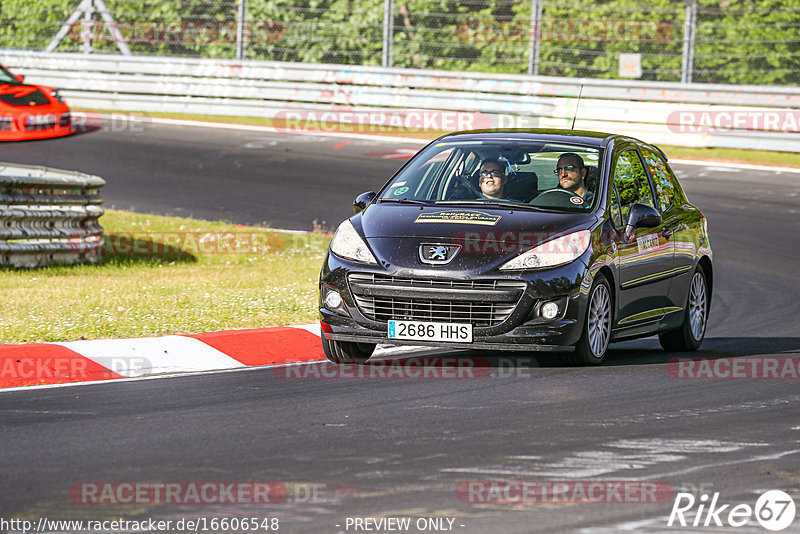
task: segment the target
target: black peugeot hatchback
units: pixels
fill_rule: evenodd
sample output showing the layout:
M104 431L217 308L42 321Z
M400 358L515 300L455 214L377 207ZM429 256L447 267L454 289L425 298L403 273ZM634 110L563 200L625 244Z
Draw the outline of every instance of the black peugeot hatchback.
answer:
M323 349L329 360L339 363L363 363L371 356L377 343L401 344L485 350L558 351L573 364L600 364L611 342L658 334L663 349L674 351L696 350L703 340L710 307L713 280L712 257L705 216L688 201L661 149L630 137L595 132L538 129L534 130L487 130L449 134L434 141L409 160L378 192L363 193L354 202L355 215L338 226L323 264L320 281L320 307Z

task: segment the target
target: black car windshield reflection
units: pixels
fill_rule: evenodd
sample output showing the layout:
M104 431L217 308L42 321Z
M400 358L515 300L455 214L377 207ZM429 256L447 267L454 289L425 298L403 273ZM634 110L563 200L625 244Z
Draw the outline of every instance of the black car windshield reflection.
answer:
M599 181L599 169L604 150L595 146L560 142L556 143L526 139L488 139L481 141L470 140L434 143L418 154L379 194L379 201L392 202L450 204L474 204L498 206L502 208L542 208L548 211L588 212L595 206Z

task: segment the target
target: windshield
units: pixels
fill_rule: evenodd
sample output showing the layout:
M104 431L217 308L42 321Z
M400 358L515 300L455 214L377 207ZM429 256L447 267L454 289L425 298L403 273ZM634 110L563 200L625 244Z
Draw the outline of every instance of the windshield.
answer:
M492 204L528 206L568 211L587 211L593 207L599 180L598 165L602 157L602 149L565 142L542 141L521 139L486 139L435 143L418 154L380 194L381 201L399 201L444 204Z
M13 74L4 68L5 67L0 66L0 83L19 84L19 81L15 78Z

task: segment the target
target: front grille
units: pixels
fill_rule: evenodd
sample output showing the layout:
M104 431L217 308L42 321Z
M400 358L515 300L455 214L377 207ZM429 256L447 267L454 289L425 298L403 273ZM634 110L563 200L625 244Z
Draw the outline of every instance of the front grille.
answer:
M374 321L385 322L390 319L403 320L433 321L451 323L470 323L477 327L494 326L506 320L518 303L526 287L525 282L510 280L455 280L402 278L372 274L353 273L348 276L350 287L359 311L366 317Z

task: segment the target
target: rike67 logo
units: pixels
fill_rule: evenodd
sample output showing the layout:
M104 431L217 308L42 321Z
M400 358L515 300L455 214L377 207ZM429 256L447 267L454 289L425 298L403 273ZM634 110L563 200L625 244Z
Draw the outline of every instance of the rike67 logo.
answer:
M669 517L667 525L671 527L742 527L748 525L753 525L753 519L764 528L771 531L782 531L793 524L797 512L793 498L785 492L778 490L769 490L760 495L756 502L754 507L748 504L723 504L719 503L720 492L716 492L709 498L709 494L702 494L698 499L693 494L680 492L676 495L672 510Z

